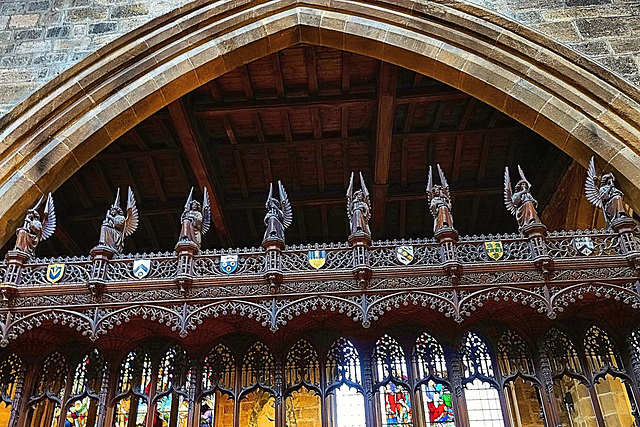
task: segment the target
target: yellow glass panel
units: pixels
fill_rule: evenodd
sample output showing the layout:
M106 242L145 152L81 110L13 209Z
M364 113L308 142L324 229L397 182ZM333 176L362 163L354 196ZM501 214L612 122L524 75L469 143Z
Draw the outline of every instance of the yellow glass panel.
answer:
M514 427L544 427L544 423L541 417L541 408L537 390L531 383L519 378L506 386L504 391L511 421Z
M268 392L258 389L245 396L240 402L240 425L244 427L269 427L275 425L275 400Z
M292 392L285 400L286 410L286 423L287 427L321 427L321 397L314 392L302 387L300 390Z
M595 384L595 388L598 398L603 416L607 427L621 427L634 425L635 421L632 412L631 405L625 384L618 378L614 378L610 375L601 379Z

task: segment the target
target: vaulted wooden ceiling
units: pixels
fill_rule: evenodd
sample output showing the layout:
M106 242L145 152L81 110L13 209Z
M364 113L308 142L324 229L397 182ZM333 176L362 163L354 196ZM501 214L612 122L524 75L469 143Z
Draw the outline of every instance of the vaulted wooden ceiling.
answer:
M102 218L114 199L117 188L133 187L141 216L140 229L126 241L126 251L172 250L179 233L179 218L191 186L195 186L199 198L205 184L213 195L214 228L203 240L203 248L260 245L263 232L264 204L270 183L282 179L294 208L294 223L287 231L287 244L347 240L347 228L345 192L350 172L362 170L373 198L373 231L375 239L432 236L433 220L427 208L425 189L429 165L441 164L453 192L455 225L461 234L517 231L516 223L502 204L502 182L505 165L522 165L543 210L572 160L539 136L493 108L457 90L422 75L377 60L332 49L301 45L247 64L195 90L138 124L78 171L54 194L60 224L54 238L39 247L39 255L86 254L96 244Z

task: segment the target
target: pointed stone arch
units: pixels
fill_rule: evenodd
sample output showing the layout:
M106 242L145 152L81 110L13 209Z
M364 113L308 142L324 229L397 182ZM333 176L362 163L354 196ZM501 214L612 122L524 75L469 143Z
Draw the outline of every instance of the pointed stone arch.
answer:
M362 1L295 0L243 1L233 2L196 2L151 22L109 44L58 76L0 119L0 241L7 241L27 208L42 194L56 189L79 168L119 136L162 107L199 86L243 64L299 43L327 46L369 56L430 76L465 92L507 114L549 140L585 166L594 153L602 166L615 170L634 207L640 207L640 90L587 58L541 34L497 14L466 2L428 2L415 0L366 2Z

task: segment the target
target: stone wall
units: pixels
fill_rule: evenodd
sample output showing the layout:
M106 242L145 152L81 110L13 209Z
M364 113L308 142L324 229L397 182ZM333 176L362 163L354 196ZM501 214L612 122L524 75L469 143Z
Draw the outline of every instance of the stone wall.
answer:
M0 116L46 82L87 55L134 28L189 2L184 0L1 0L0 5ZM501 13L538 30L580 51L613 70L635 84L640 85L640 5L634 0L469 0Z

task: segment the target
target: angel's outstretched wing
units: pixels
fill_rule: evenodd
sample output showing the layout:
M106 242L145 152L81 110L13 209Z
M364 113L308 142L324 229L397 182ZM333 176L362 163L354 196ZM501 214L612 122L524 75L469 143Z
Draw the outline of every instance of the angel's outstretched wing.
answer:
M184 210L185 214L190 208L191 202L192 202L193 192L193 188L192 186L187 200L185 204Z
M427 187L426 190L428 203L430 206L432 198L433 180L432 168L433 167L429 166L428 179Z
M273 185L274 184L270 183L270 187L268 196L266 201L265 206L267 209L268 210L270 206L270 202L272 198L273 194Z
M288 196L281 182L282 181L278 181L280 200L282 208L284 218L282 224L285 229L291 225L293 217L291 205L289 201Z
M590 161L585 184L586 198L598 208L603 208L603 201L598 188L597 182L598 178L595 167L594 158L593 156Z
M135 199L133 192L129 186L128 190L127 211L124 227L124 235L128 236L134 233L138 227L139 219L138 212Z
M526 178L523 171L520 166L521 165L517 165L518 169L521 180L526 181L529 187L530 188L531 188L531 184L529 182Z
M347 213L350 221L352 217L351 208L353 197L353 184L354 172L352 172L350 178L350 182L346 193L347 201Z
M516 215L517 209L512 200L513 191L512 190L509 168L505 166L504 181L504 203L507 209L512 215Z
M447 182L446 178L439 164L437 164L437 167L443 192L450 200L450 193L449 186Z
M361 183L361 189L364 196L364 200L366 204L371 208L371 204L370 195L365 183L365 181L361 172L360 171L359 175ZM369 221L371 217L371 212L370 208L367 212L365 219Z
M54 234L56 227L56 217L54 204L51 192L47 197L43 215L42 228L41 240L46 240Z
M208 192L206 187L204 187L204 192L202 208L202 213L203 217L202 221L201 230L202 234L207 233L210 228L211 220L211 215L210 202Z

